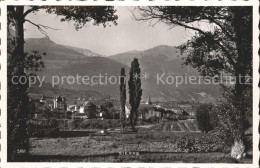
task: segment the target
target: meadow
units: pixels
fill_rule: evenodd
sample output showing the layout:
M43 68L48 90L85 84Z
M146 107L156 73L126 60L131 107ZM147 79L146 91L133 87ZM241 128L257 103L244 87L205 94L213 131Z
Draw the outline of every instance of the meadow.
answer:
M226 145L216 133L210 133L206 134L199 132L177 132L159 131L140 128L137 133L129 132L125 133L117 132L110 132L106 134L90 134L89 136L79 137L35 138L30 138L30 159L27 161L34 161L53 162L57 161L84 162L174 162L197 163L236 163L237 161L231 158L229 154L230 149Z

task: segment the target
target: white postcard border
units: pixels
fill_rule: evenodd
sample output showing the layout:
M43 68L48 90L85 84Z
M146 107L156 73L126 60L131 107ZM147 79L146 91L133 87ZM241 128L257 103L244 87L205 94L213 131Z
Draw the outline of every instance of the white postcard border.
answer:
M235 1L231 0L213 0L209 1L205 0L153 0L155 1L144 0L134 1L136 0L113 1L98 0L98 1L91 0L83 1L73 1L65 0L61 1L51 0L44 1L36 0L32 1L20 0L17 1L13 0L7 0L0 2L1 8L1 32L0 36L1 40L1 54L0 58L1 68L0 74L1 88L0 92L1 94L0 106L1 112L0 121L1 137L0 141L1 145L1 151L0 155L1 163L1 167L7 168L11 168L15 167L20 168L26 167L27 168L47 168L51 167L58 168L67 168L71 167L76 168L87 167L91 168L106 167L134 167L138 168L143 167L162 167L160 168L168 167L185 168L198 167L207 168L211 167L216 168L229 168L233 167L240 168L259 167L258 163L259 159L259 152L258 148L259 144L259 136L258 132L259 124L259 90L258 86L259 78L259 57L258 53L259 47L259 31L258 27L259 21L259 1L255 0L250 0L246 1L240 0ZM62 162L58 163L38 162L17 162L13 163L7 162L7 113L7 63L7 45L6 41L7 37L7 21L6 10L7 5L79 5L102 5L125 6L153 6L157 5L174 6L253 6L253 164L232 164L192 163L82 163L84 162L76 163Z

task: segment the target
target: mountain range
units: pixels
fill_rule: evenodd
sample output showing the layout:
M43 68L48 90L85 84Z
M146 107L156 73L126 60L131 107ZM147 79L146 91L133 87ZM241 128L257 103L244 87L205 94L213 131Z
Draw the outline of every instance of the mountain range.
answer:
M109 77L110 75L119 76L121 67L126 68L126 74L128 79L129 68L133 58L138 58L140 63L141 73L143 74L147 73L150 78L142 79L143 99L144 102L149 95L152 99L152 101L163 101L180 100L191 101L210 102L215 100L219 95L219 88L215 85L196 85L186 84L176 87L176 84L157 84L158 75L166 74L163 76L186 76L191 75L198 76L199 74L196 69L195 69L190 66L183 65L183 59L188 55L184 54L182 56L176 47L163 45L142 51L136 51L136 50L109 56L104 56L91 51L91 50L57 44L47 38L29 39L25 39L25 51L29 52L34 51L45 52L47 55L42 58L45 66L41 71L37 72L37 75L42 76L46 76L45 81L46 83L50 83L52 79L52 76L70 76L68 75L77 76L75 75L86 76L101 75ZM119 84L103 84L95 85L73 84L66 83L59 83L58 86L63 88L80 91L86 91L86 90L98 92L104 95L109 95L119 100Z

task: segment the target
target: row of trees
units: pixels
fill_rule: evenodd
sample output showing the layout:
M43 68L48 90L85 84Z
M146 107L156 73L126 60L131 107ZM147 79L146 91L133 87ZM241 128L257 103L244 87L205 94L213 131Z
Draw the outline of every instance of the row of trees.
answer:
M135 57L131 64L131 67L129 73L129 79L128 83L129 91L129 104L131 105L130 114L130 124L133 131L135 132L137 131L135 127L137 122L138 114L138 110L140 103L142 95L141 83L141 79L140 74L141 70L139 66L138 59L136 58ZM123 68L121 68L120 81L120 101L121 109L120 118L122 130L123 131L126 124L126 116L125 112L126 98L126 80L125 69Z

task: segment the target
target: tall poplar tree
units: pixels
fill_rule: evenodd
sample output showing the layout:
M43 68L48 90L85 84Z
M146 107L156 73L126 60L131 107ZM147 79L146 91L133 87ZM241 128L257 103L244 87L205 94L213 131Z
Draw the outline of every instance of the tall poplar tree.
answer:
M120 119L122 132L124 132L125 123L126 115L125 107L126 103L126 81L125 68L121 68L120 79L120 102L121 106Z
M138 112L138 110L140 103L142 95L141 82L141 78L140 76L141 70L139 66L139 63L137 58L133 58L135 59L132 61L130 70L129 75L130 75L128 83L129 89L129 102L131 106L130 115L130 124L132 128L132 129L135 133L137 131L135 127L137 122Z

